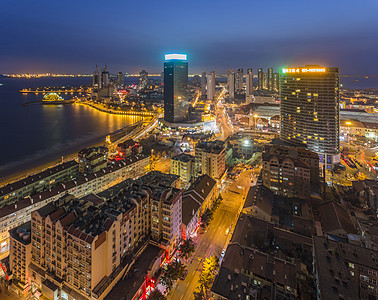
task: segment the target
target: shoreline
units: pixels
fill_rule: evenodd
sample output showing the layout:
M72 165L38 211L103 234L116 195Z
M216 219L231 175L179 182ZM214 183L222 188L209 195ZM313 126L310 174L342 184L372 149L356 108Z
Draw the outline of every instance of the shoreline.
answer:
M133 115L143 117L154 117L155 115L154 113L137 111L128 112L124 111L119 111L107 108L104 108L95 104L90 103L86 101L82 102L80 101L78 101L75 103L88 106L101 112L112 114L121 115Z
M62 155L64 162L71 160L76 159L79 151L84 148L91 147L99 146L105 144L105 139L107 135L111 135L117 131L124 130L126 134L130 133L134 128L135 122L110 133L96 137L91 138L84 143L73 145L67 145L63 151L58 153L49 154L39 158L33 159L32 160L27 168L22 169L23 161L14 163L19 165L14 167L14 169L19 169L15 171L9 170L0 171L0 187L4 186L10 183L15 182L22 179L40 172L48 168L50 168L62 162Z

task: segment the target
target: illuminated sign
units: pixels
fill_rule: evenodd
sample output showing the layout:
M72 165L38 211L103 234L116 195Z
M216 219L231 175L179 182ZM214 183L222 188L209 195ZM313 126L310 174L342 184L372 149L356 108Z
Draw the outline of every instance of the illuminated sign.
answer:
M187 60L187 55L185 54L166 54L165 56L165 60Z
M322 68L316 67L318 68L286 68L282 69L282 73L324 73L326 72L326 68Z

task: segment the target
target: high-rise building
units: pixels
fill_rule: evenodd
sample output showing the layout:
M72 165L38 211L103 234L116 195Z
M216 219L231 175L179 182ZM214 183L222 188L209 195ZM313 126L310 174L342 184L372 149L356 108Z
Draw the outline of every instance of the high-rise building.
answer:
M184 187L186 186L194 180L195 174L195 157L186 153L182 153L178 155L171 158L171 162L170 171L171 174L179 175Z
M235 84L236 92L239 93L243 90L243 78L244 74L242 73L244 73L242 68L239 68L237 71L236 75Z
M146 70L142 70L139 74L140 75L139 82L139 89L146 89L148 84L148 72Z
M264 69L260 68L258 70L258 89L259 91L263 90L263 70Z
M215 71L211 71L207 76L207 99L209 100L213 100L215 97L215 86L216 84Z
M231 98L231 99L235 98L235 71L232 69L228 70L227 71L227 83L229 94L229 98Z
M118 72L117 75L117 87L119 88L123 88L124 84L124 74L122 72Z
M263 89L266 90L267 88L267 83L268 85L267 80L267 73L265 72L263 72Z
M273 91L273 68L268 68L267 79L267 88L269 91Z
M304 67L283 68L280 77L281 119L281 139L289 143L296 145L306 145L311 150L319 154L320 163L328 169L340 161L339 150L340 150L339 135L339 75L338 68L327 68L316 65L308 65Z
M109 86L110 82L110 78L109 73L107 70L107 66L105 65L103 70L101 74L101 85L102 87L106 87Z
M273 90L274 92L278 92L279 90L279 73L273 73Z
M206 81L207 83L206 76L207 76L206 72L204 72L202 73L201 82L201 92L202 98L205 98L206 94Z
M253 72L251 68L247 70L246 77L246 96L253 96Z
M101 87L101 85L100 74L98 70L98 66L96 64L96 68L93 74L93 83L92 85L94 89L100 89Z
M164 120L171 123L175 123L184 121L187 119L188 105L188 69L187 54L165 54L164 71Z

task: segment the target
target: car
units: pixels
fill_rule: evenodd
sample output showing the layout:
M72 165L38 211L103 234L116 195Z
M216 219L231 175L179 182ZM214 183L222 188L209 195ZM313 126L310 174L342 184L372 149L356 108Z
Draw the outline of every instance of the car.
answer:
M230 228L227 228L225 235L228 235L230 231Z

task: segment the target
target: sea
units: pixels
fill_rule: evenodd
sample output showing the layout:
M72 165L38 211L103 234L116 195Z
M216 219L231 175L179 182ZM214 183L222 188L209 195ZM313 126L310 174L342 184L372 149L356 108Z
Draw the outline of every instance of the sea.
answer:
M106 135L110 133L139 121L142 117L134 116L125 116L108 114L80 104L50 105L43 105L39 103L34 103L24 106L23 104L30 101L42 100L43 94L23 94L18 91L24 88L75 86L90 85L92 79L88 77L60 78L39 78L31 79L0 77L0 182L25 170L32 170L43 164L60 162L66 156L76 152L85 147L104 142ZM76 94L61 94L64 99L72 99ZM130 77L131 81L136 80Z
M105 140L106 135L119 129L139 121L141 117L113 115L101 112L89 107L78 104L54 105L43 105L39 103L34 103L23 107L23 103L42 99L43 94L23 94L18 91L24 88L75 86L74 87L91 84L91 77L47 78L36 78L32 79L0 77L0 182L5 178L21 172L25 170L29 170L48 163L58 163L62 157L72 154L85 147L100 143ZM361 77L341 77L342 87L355 89L374 88L378 89L378 77L365 78ZM126 84L136 83L137 78L126 78ZM70 99L76 94L60 94L66 99Z

